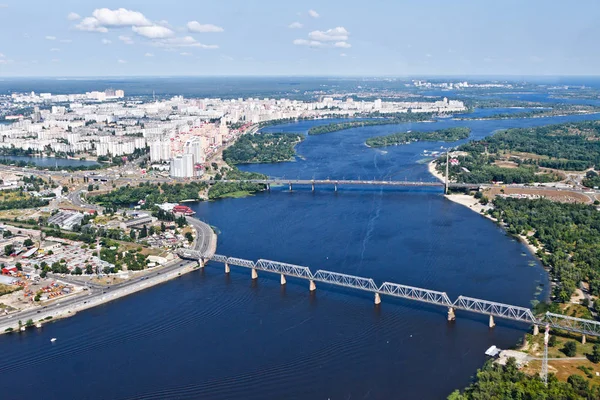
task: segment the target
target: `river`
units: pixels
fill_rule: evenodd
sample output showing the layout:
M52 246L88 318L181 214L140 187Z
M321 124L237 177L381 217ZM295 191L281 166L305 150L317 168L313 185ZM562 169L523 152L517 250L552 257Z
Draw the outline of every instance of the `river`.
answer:
M75 159L58 158L54 157L38 157L20 156L0 155L0 160L6 160L16 162L22 162L35 164L36 166L43 167L63 167L67 166L71 167L88 166L98 165L98 163L94 161L81 160Z
M444 399L453 389L464 387L485 360L484 351L491 345L510 349L526 332L527 326L500 320L494 330L487 327L487 317L458 312L455 323L446 322L446 309L384 297L381 306L375 308L371 294L319 285L311 295L307 282L288 279L287 287L280 287L278 276L263 274L253 283L248 270L233 266L231 276L225 276L222 265L211 263L204 269L165 284L26 333L0 336L0 390L4 398L176 399L337 399L360 398ZM521 244L509 238L494 223L442 197L438 189L410 190L343 188L338 192L322 187L315 192L300 187L290 194L285 187L245 198L193 204L197 217L219 228L218 254L253 259L263 258L369 277L379 283L388 281L446 291L451 299L464 295L529 307L548 276ZM424 164L419 164L423 150L439 149L442 143L420 143L373 150L363 144L367 137L408 129L429 130L454 126L471 126L473 138L484 137L497 129L596 118L592 116L573 117L490 121L459 121L444 119L438 122L361 128L310 137L296 147L300 156L296 162L242 167L280 177L421 179L432 180ZM307 121L266 129L270 131L305 132L310 126L328 121Z

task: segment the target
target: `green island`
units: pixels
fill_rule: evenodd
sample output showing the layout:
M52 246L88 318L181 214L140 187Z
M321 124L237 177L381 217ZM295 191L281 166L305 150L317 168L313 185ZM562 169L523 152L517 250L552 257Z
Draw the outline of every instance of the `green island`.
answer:
M286 161L294 161L295 153L294 147L304 139L304 136L299 134L275 133L259 133L250 135L243 135L231 146L222 152L224 161L231 165L247 163L270 163Z
M583 171L600 165L600 121L586 121L584 122L568 123L530 128L517 128L500 131L487 138L462 145L457 150L459 165L450 166L450 177L458 182L471 183L487 183L491 182L516 183L552 182L564 179L564 171ZM596 173L590 173L584 184L597 187ZM440 171L445 167L445 160L439 158L437 164Z
M308 135L319 135L353 128L362 127L398 124L408 122L419 122L432 120L434 115L431 113L415 113L410 112L402 114L396 114L390 118L368 119L363 120L351 121L322 125L311 127L308 131Z
M453 142L459 140L468 138L472 129L465 127L456 127L427 132L421 132L419 131L395 133L395 134L373 137L366 140L366 145L370 147L382 147L405 144L417 141L428 141Z
M474 116L470 117L461 117L460 120L480 120L503 119L533 118L587 114L596 113L600 112L600 107L587 105L567 104L556 104L551 106L539 104L528 105L523 108L535 108L530 110L512 113L499 113L486 116L482 116L478 117ZM512 107L518 107L514 105L509 105ZM487 107L478 107L482 109Z

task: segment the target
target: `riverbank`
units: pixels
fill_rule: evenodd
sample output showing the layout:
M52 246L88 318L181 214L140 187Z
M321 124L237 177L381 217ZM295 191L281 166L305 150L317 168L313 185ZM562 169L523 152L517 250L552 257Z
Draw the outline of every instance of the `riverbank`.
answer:
M445 176L436 169L437 164L436 160L432 160L432 161L428 163L428 172L441 182L445 183Z
M82 294L44 308L38 307L21 312L7 315L0 318L0 334L4 333L17 332L19 328L19 321L24 322L30 319L37 323L43 324L47 322L70 317L81 311L89 309L129 295L168 281L193 271L197 268L197 263L183 260L176 260L169 265L155 269L156 274L150 277L145 277L124 283L109 291L108 287L100 292L91 290L87 291L88 294ZM196 237L193 248L203 250L207 257L211 257L216 251L217 237L210 226L198 220L194 225L196 229Z

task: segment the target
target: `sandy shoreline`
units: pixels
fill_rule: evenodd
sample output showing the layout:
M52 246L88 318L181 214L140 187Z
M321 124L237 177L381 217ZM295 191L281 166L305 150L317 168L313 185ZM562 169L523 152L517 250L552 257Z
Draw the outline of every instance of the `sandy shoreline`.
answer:
M445 183L445 176L441 173L436 170L436 160L432 160L432 161L428 163L428 172L434 176L435 178L444 183Z

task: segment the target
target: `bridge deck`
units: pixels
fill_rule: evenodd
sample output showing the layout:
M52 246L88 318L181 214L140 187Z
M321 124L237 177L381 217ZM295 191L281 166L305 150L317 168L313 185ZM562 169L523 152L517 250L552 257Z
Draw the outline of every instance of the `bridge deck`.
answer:
M213 255L210 260L278 274L350 288L397 297L480 314L541 326L548 324L551 328L587 335L600 337L600 322L561 315L547 312L542 318L537 318L529 308L494 302L463 296L459 296L453 303L449 298L446 293L427 289L386 282L378 287L373 279L323 270L319 270L313 274L308 267L301 266L262 259L255 262L248 260L220 255ZM188 250L178 251L179 257L199 260L204 258L201 253Z

